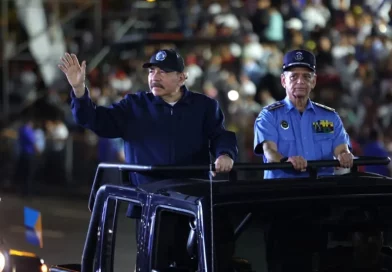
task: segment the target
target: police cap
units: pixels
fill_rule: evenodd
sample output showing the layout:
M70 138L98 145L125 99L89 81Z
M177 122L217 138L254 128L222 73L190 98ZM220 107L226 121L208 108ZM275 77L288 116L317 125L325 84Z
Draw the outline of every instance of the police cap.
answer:
M305 67L311 69L314 73L316 70L316 61L315 57L311 52L304 50L293 50L286 53L283 60L283 71L286 71L294 67Z

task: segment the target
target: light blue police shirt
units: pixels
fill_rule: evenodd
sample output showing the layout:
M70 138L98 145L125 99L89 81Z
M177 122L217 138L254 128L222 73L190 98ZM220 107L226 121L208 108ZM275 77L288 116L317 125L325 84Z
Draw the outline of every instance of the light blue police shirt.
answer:
M264 141L271 141L277 144L278 150L284 157L301 156L308 160L330 160L334 159L334 151L337 146L344 144L351 146L349 137L344 128L341 119L334 109L328 107L314 102L309 99L307 106L302 116L287 96L285 99L274 103L264 108L260 113L255 122L254 129L254 151L256 155L263 156L264 162L268 162L263 154L262 145ZM264 173L264 179L300 177L307 177L310 173L291 170L266 170ZM333 175L333 168L319 168L318 175Z

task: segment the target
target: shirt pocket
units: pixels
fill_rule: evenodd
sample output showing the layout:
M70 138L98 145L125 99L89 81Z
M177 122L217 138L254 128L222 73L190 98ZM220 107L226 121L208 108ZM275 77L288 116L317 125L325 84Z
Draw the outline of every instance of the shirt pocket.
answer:
M280 129L279 134L279 140L277 144L279 153L280 153L285 157L298 156L296 148L296 141L294 133L291 129L286 130Z
M313 136L314 144L315 146L316 160L329 160L333 159L334 154L333 149L333 142L334 134L324 133L315 133Z

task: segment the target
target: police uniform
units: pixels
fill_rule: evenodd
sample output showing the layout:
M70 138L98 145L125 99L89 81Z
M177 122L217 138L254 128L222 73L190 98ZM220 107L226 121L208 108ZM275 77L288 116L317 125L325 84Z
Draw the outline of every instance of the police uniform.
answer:
M262 109L255 122L254 151L256 155L263 155L263 150L262 145L264 141L271 141L276 143L278 148L278 152L285 157L297 156L301 156L308 160L329 160L334 159L334 151L336 147L342 144L349 144L349 138L343 126L341 119L334 109L318 103L314 102L309 99L305 111L301 114L287 96L285 99L272 104ZM290 68L299 66L308 68L315 72L315 58L310 52L303 50L295 50L285 54L283 69L284 71ZM268 179L275 178L306 177L309 173L292 170L269 170L264 172L264 178ZM333 168L320 168L317 175L329 175L333 174ZM267 162L264 155L264 162Z

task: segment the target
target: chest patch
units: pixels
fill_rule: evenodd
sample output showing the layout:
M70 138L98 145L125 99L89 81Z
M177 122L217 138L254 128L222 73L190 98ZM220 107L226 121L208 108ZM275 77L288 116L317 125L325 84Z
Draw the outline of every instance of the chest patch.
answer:
M326 120L319 120L315 122L314 121L312 125L314 133L333 133L334 131L334 123L330 121Z

